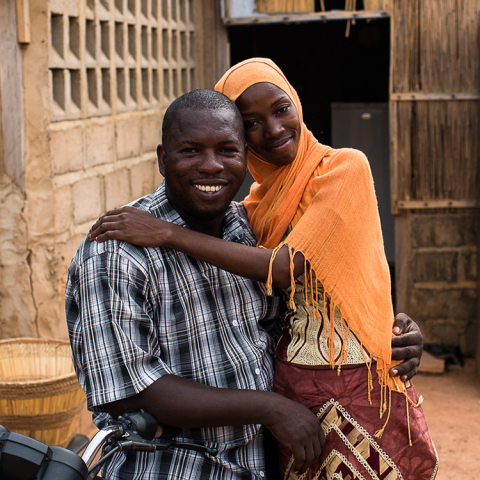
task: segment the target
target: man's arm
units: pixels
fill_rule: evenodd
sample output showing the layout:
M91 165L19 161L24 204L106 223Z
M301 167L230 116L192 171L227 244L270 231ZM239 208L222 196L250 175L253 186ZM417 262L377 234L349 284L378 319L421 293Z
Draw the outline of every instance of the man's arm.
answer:
M237 426L247 424L262 424L269 428L277 439L292 450L295 458L293 468L300 473L304 473L320 454L325 442L320 423L314 414L305 406L272 392L248 390L226 389L207 386L175 375L168 375L161 378L137 395L106 405L108 412L115 417L128 411L136 411L142 408L152 414L160 424L183 428L200 428L222 426Z
M149 278L147 269L119 252L106 251L89 257L75 272L76 302L70 294L72 327L71 336L78 347L76 362L80 366L90 408L105 408L114 416L143 408L154 416L160 424L190 428L260 424L266 425L282 443L291 447L295 456L294 468L302 473L319 456L325 438L317 417L302 405L271 392L210 387L175 375L161 357L157 328L152 316L153 309L149 299ZM96 244L88 242L87 248L97 249Z

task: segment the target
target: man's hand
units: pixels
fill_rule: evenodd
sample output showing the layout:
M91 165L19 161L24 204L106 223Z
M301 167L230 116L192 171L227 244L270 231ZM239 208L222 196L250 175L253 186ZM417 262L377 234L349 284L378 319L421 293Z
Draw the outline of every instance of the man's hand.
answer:
M325 440L320 422L314 413L301 404L273 392L211 387L174 375L165 375L137 395L107 404L106 409L114 418L123 413L136 411L141 408L153 415L159 424L182 428L201 428L232 425L262 424L269 428L277 439L292 450L294 457L293 470L301 474L320 456Z
M403 313L399 313L395 318L393 332L396 336L392 338L392 360L403 360L405 361L390 370L390 376L400 375L402 381L410 380L416 375L423 351L423 341L422 334L417 324L409 317Z
M103 242L107 240L122 240L139 246L150 247L158 247L165 246L165 242L171 232L172 224L161 220L148 212L129 206L125 206L108 212L97 220L90 230L89 241Z
M293 451L294 460L292 471L296 472L301 475L306 472L313 463L320 455L325 445L325 437L319 420L309 409L301 404L282 397L275 405L275 410L272 414L272 419L265 424L273 434L279 442L289 447Z

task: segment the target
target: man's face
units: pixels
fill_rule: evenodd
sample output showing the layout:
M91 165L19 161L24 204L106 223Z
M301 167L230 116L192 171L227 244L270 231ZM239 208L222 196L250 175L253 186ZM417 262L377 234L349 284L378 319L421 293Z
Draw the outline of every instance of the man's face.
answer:
M182 217L192 229L204 231L204 224L213 222L220 227L225 211L243 182L246 171L245 143L242 132L238 130L238 123L233 112L222 110L215 111L205 110L184 109L177 112L174 124L168 134L168 143L158 148L159 168L165 179L167 197ZM218 235L218 231L209 233Z

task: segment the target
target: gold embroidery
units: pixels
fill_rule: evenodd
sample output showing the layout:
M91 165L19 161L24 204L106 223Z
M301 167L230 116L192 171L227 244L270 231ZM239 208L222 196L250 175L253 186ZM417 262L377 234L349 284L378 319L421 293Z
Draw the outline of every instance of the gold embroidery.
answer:
M433 446L436 458L436 463L432 476L431 475L431 480L435 480L438 471L439 461L438 454L432 440L432 446Z
M317 416L321 421L322 428L326 437L333 430L337 433L344 443L368 472L373 479L379 479L378 474L384 474L390 467L392 470L384 480L404 480L402 475L392 459L388 456L369 433L356 421L352 417L339 402L332 399L323 405L317 414ZM344 464L350 468L359 479L364 478L353 467L346 457L336 450L333 449L312 480L319 479L322 471L326 468L327 480L332 480L337 477L333 476L339 465ZM373 450L378 454L379 458L380 471L378 473L373 470L367 460L371 457ZM294 460L292 456L288 465L284 478L290 480L301 480L303 475L299 477L290 471ZM345 421L349 422L355 429L347 437L340 428ZM438 467L436 466L433 474L431 480L435 478Z
M336 450L332 450L332 451L323 463L321 467L312 480L318 480L322 471L326 468L326 480L345 480L348 478L352 478L360 480L366 480L364 476L357 470L353 466L344 455ZM342 475L336 472L337 467L342 464L346 465L351 470L353 477L349 476L344 479ZM298 476L294 472L290 472L288 478L288 480L301 480L307 475L305 474ZM290 471L288 468L287 473ZM287 480L286 475L285 480Z
M370 457L370 448L365 448L365 443L366 441L367 445L369 440L365 439L359 444L364 446L362 449L365 453L368 453L368 457L364 458L362 454L358 449L359 446L355 446L350 443L345 436L341 431L336 425L332 425L330 430L334 429L345 444L354 455L357 459L364 467L369 473L373 479L378 480L379 479L375 472L365 459Z
M324 412L330 407L332 407L322 422L322 427L326 436L331 429L327 424L327 418L337 418L336 426L341 424L341 415L366 439L370 445L379 455L396 473L396 477L403 480L403 477L398 468L393 461L383 450L369 433L356 421L352 417L339 402L331 399L323 405L317 414L317 418L321 418ZM350 442L345 442L347 446L351 449L349 445ZM343 434L344 441L348 439ZM336 412L332 414L332 410ZM325 423L325 429L324 426L324 421Z
M348 460L345 456L336 450L332 450L332 451L327 458L323 464L319 471L312 480L318 480L323 469L328 465L330 466L334 457L340 459L340 463L342 463L348 467L352 472L354 474L354 478L358 478L360 480L366 480L364 476L357 470L353 466ZM339 478L343 477L335 472L328 474L328 471L332 472L330 467L330 470L327 466L327 480L333 480Z
M304 285L302 276L296 284L294 295L295 310L290 307L287 314L291 339L287 349L287 360L293 364L313 366L322 365L330 365L330 350L329 345L333 343L333 355L336 364L349 365L364 364L370 357L346 323L342 318L338 306L334 308L334 319L331 323L331 310L323 303L329 299L324 297L323 287L313 295L311 285ZM290 288L285 293L289 298L292 292ZM314 318L314 311L318 312L319 318ZM308 288L309 294L304 293L303 288ZM333 324L333 333L331 328Z
M393 471L384 479L387 480L396 480L397 477L394 471Z

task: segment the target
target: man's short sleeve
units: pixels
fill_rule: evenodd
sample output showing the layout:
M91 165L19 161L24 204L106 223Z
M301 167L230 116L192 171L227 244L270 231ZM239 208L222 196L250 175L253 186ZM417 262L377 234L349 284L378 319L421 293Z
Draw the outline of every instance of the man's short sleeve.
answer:
M139 393L164 375L172 373L161 357L161 350L156 333L153 310L148 299L149 287L147 269L119 251L104 251L79 263L73 262L69 272L66 301L67 319L77 375L87 395L88 409L99 412L104 411L104 404L129 397Z

